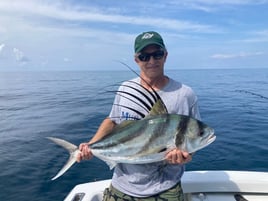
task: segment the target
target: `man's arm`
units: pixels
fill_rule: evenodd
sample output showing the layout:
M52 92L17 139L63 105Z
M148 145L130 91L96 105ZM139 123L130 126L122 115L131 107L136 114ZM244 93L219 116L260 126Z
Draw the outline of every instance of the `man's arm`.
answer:
M93 137L89 142L89 143L93 143L99 140L111 132L116 125L108 116L107 118L103 120L103 121L99 127L96 133Z
M101 139L105 136L111 132L116 125L109 117L105 119L104 119L100 126L99 127L96 133L91 140L87 143L82 143L79 145L79 149L81 153L77 155L77 162L79 162L82 160L90 159L94 156L93 155L90 149L89 144L93 143Z

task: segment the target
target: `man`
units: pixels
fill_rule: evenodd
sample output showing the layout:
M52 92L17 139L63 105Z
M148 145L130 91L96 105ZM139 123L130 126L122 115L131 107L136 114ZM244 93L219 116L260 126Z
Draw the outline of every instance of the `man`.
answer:
M165 161L158 162L147 164L118 164L115 168L110 188L105 191L103 200L183 200L183 193L181 187L180 180L184 170L184 164L192 160L192 156L188 153L178 149L174 149L167 153ZM168 53L162 38L157 32L149 31L141 34L136 37L134 46L135 52L135 61L140 68L140 77L131 80L138 83L150 90L153 88L160 96L166 106L169 113L174 113L192 116L197 119L200 119L197 103L197 98L191 88L187 86L175 81L164 74L164 66ZM127 119L136 119L138 115L134 111L122 106L128 106L144 113L144 109L129 100L117 94L109 117L103 121L94 137L87 143L82 143L79 148L81 152L76 161L92 158L92 154L88 145L100 139L110 132L116 125ZM127 91L132 94L138 92L129 87L125 87L131 85L138 87L132 82L127 82L127 84L122 84L119 89L121 91Z

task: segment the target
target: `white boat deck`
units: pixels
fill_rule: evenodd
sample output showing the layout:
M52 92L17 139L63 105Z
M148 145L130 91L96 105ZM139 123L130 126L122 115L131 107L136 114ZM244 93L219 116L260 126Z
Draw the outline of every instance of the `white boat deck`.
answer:
M242 201L268 201L268 173L264 172L233 171L189 171L184 174L182 178L182 185L185 195L185 201L235 201L239 200L239 199L235 199L235 195L240 196L245 199L240 199ZM102 194L104 189L110 185L111 180L101 180L103 181L92 182L76 185L70 193L65 199L65 201L98 201L102 200Z

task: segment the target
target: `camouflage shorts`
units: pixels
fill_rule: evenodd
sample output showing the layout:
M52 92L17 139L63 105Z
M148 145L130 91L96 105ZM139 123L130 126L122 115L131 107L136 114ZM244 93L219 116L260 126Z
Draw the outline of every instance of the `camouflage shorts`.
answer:
M183 192L181 187L181 183L179 183L173 187L172 188L165 191L156 195L149 197L140 198L131 196L123 193L114 188L112 185L110 187L105 189L103 196L103 201L182 201L184 200L183 196Z

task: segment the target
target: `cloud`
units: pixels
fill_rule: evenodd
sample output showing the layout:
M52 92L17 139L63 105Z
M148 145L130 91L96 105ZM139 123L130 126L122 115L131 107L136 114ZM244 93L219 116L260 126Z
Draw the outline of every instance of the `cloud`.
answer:
M262 55L265 53L261 52L256 52L250 53L240 52L242 53L234 54L215 54L211 56L211 58L218 59L229 59L240 58L249 57Z
M3 60L5 58L6 54L6 46L3 42L1 45L0 43L0 60Z
M78 64L83 68L87 68L86 64L89 60L95 62L93 66L106 66L109 59L120 58L132 58L132 45L136 34L146 30L154 30L160 32L164 37L169 49L176 53L185 52L185 60L190 58L188 63L192 62L192 54L202 49L201 53L211 56L208 62L214 62L221 59L226 59L239 58L253 56L255 54L239 53L240 50L256 51L255 55L260 63L268 63L264 58L257 55L267 51L265 44L259 42L267 42L267 32L263 18L262 12L267 5L268 0L196 0L178 1L174 0L156 3L152 0L144 1L67 1L61 0L57 1L49 0L0 0L0 45L5 42L5 46L0 46L1 62L13 66L15 61L21 64L29 63L29 67L37 68L42 65L52 69L52 65L61 68ZM230 45L223 48L224 52L218 52L219 48L215 48L214 44L226 44ZM108 59L102 60L101 54L109 55ZM246 19L250 15L250 20Z
M5 44L0 44L0 55L3 50L5 46Z
M214 12L223 9L231 9L232 7L239 6L245 6L260 5L268 3L268 0L216 0L218 1L212 0L196 0L180 1L174 0L169 2L170 4L171 5L179 7L183 7L184 9L193 10L199 10L205 12Z
M188 31L202 33L213 33L222 32L222 28L212 25L195 21L175 19L167 17L167 15L161 15L161 11L157 16L149 14L153 12L159 11L172 9L178 13L178 8L194 8L206 11L222 8L219 6L232 5L247 5L264 4L268 2L268 0L221 0L217 1L213 0L202 0L176 1L169 2L161 6L157 5L153 5L155 9L151 9L149 13L142 13L145 7L151 6L151 1L132 4L126 3L129 8L128 12L129 14L124 13L124 9L119 9L118 4L104 7L102 3L98 7L93 4L95 3L81 4L73 4L60 1L39 1L27 0L26 2L18 0L13 0L11 4L10 1L2 1L0 3L0 12L3 11L13 17L20 17L20 21L27 22L28 25L32 25L36 28L35 24L38 25L42 24L43 28L45 27L49 28L54 27L71 27L76 29L80 26L87 27L104 27L99 23L103 23L109 27L122 25L144 26L153 27L159 29L167 29L177 31ZM65 23L57 23L63 21Z
M30 60L25 56L23 52L16 48L13 48L13 52L15 56L16 61L22 64L28 63Z
M217 0L219 1L211 0L190 0L187 2L192 2L192 3L194 2L202 4L213 5L225 4L236 5L249 5L260 4L264 4L268 2L267 0Z
M27 3L20 1L15 0L11 7L9 2L0 2L0 11L2 10L9 13L13 16L23 16L22 19L25 20L30 20L34 21L35 19L42 20L47 23L49 21L58 20L68 22L74 25L74 22L77 27L80 23L78 22L89 23L106 23L131 25L155 27L155 28L164 29L162 28L180 31L183 30L187 30L195 32L211 32L215 33L215 28L205 24L202 24L185 20L172 19L168 18L164 18L159 15L159 17L150 17L137 14L133 15L117 14L120 12L111 13L109 8L108 10L104 8L91 6L92 5L81 7L83 6L76 6L69 4L65 4L64 6L59 3L49 3L51 4L38 3L34 1L27 1ZM140 6L137 4L137 8ZM52 25L53 23L49 24Z
M254 36L251 36L253 37L246 39L240 41L253 43L260 42L268 42L268 29L264 29L266 30L255 31L250 34Z
M71 59L70 59L66 57L66 58L63 59L64 62L71 62Z

